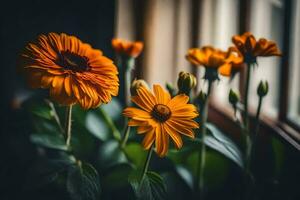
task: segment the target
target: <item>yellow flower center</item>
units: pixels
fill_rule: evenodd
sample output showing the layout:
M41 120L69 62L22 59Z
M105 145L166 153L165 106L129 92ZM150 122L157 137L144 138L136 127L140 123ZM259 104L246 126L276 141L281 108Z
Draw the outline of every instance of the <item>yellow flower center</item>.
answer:
M63 68L71 70L76 72L80 72L87 71L89 68L87 61L87 58L83 57L68 51L65 51L61 52L61 55L58 60L58 64L62 66Z
M156 120L160 122L164 122L169 119L171 115L171 111L168 106L161 104L156 104L153 109L151 115L152 113L152 115Z

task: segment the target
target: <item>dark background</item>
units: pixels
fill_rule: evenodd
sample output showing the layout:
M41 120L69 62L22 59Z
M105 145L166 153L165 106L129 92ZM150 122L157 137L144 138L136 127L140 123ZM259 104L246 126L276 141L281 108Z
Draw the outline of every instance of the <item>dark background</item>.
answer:
M28 89L21 74L17 72L18 55L28 42L35 39L41 33L55 32L60 33L62 32L73 35L90 44L95 48L101 49L107 57L112 57L112 51L110 43L114 29L114 13L115 1L111 0L75 0L71 1L59 0L10 0L6 1L1 1L0 14L0 58L1 62L0 83L0 89L1 93L0 98L0 120L1 124L0 129L0 200L13 199L40 199L39 194L46 193L49 199L57 199L51 190L31 193L23 188L27 181L31 182L32 177L26 177L33 161L36 155L36 151L28 139L29 122L26 114L17 108L21 97L27 95Z

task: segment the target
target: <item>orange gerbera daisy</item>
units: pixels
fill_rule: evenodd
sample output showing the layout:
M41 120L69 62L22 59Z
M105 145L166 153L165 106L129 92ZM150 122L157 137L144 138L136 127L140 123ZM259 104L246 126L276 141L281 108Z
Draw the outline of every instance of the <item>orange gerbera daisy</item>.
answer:
M244 57L246 63L255 63L256 61L256 57L259 56L281 56L281 53L278 48L275 42L269 41L265 38L261 38L257 41L253 35L249 32L245 32L244 34L240 35L236 35L232 37L232 40L235 45Z
M226 61L225 65L220 68L219 72L224 76L230 76L232 77L243 68L244 64L244 59L242 55L236 48L237 47L230 47L227 52Z
M141 87L137 92L137 96L132 97L132 101L140 108L129 107L123 110L123 114L131 119L128 124L130 126L138 126L137 132L140 134L145 133L145 137L142 144L145 149L149 149L155 141L156 150L157 154L161 157L165 156L168 150L169 142L169 136L173 140L176 148L181 148L183 144L180 133L189 137L194 138L193 128L197 128L200 126L192 119L198 116L197 110L195 106L189 103L188 105L189 97L183 94L178 95L171 99L170 94L162 89L160 85L154 85L154 95L147 88Z
M135 58L135 57L139 56L139 55L143 49L143 43L141 42L132 42L120 39L112 39L112 45L116 52Z
M116 67L110 59L104 56L100 50L93 49L90 45L82 42L76 37L64 34L50 33L46 35L40 35L35 42L28 44L22 56L23 60L22 66L27 76L30 85L34 88L49 88L51 97L60 104L65 105L71 105L77 103L79 103L81 107L85 109L98 107L101 103L106 103L110 101L112 97L117 95L119 86L118 79L118 72Z
M222 68L226 68L228 63L226 63L227 56L227 52L217 49L216 49L211 46L205 46L200 49L198 48L193 48L189 50L186 56L187 60L191 62L192 64L197 65L201 65L206 68L206 72L204 77L205 79L214 80L218 79L218 70L219 72L225 69Z
M193 48L189 50L187 55L186 56L187 60L196 65L201 65L205 67L206 68L218 68L224 64L225 62L226 56L226 52L214 48L210 46L205 46L200 49L198 48Z

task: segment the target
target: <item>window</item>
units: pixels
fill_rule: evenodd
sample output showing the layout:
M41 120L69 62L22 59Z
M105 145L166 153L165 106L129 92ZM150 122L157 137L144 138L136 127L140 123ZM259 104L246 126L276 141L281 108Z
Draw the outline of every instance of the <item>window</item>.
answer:
M284 6L282 1L276 0L267 0L263 1L259 0L253 0L252 5L251 20L250 29L257 38L264 37L269 39L275 41L282 51L283 27L283 23L284 11L283 13ZM257 86L261 80L267 80L269 83L269 93L264 100L263 105L263 113L264 113L276 119L278 114L279 100L279 84L280 80L279 75L280 70L281 58L279 57L268 57L263 59L258 58L258 68L255 68L252 78L251 83L249 97L250 106L256 109L258 102L258 98L256 92Z
M258 39L263 37L276 42L284 57L274 57L258 58L259 67L255 68L251 78L249 98L250 110L255 110L258 102L257 87L261 80L267 80L269 84L269 93L263 102L262 113L266 122L272 122L267 126L274 130L279 127L288 133L288 128L294 127L298 131L298 127L289 125L299 124L300 118L300 92L299 88L300 80L300 40L299 36L300 28L300 2L295 0L198 0L171 0L157 1L147 0L142 28L143 35L142 39L146 43L142 63L144 77L150 84L157 83L164 84L169 81L176 85L177 74L182 70L189 71L196 68L188 63L184 56L189 48L211 45L224 50L233 45L231 39L233 35L248 31L252 32ZM218 121L222 117L227 117L232 114L223 109L228 103L228 95L230 87L238 91L245 77L237 75L229 85L229 78L222 76L220 81L214 85L212 96L214 112L220 114ZM207 84L203 82L204 69L199 67L197 71L198 79L198 86L197 91L206 90ZM281 72L282 67L288 69L289 74L283 76ZM287 99L282 99L281 91L288 91ZM282 41L289 41L290 56L285 51L287 42ZM136 28L130 24L125 28ZM290 38L285 34L290 30ZM291 8L292 12L290 18L288 13ZM129 24L121 22L117 25ZM198 18L193 13L197 11ZM136 2L131 0L125 2ZM283 61L288 58L288 62ZM281 89L286 87L288 83L287 89Z
M214 19L213 27L212 40L211 44L215 45L214 46L223 50L227 50L228 47L233 45L231 40L232 36L238 33L238 0L215 0L215 4ZM213 100L218 103L225 104L229 104L228 99L228 94L231 87L236 91L238 91L239 83L239 74L233 80L231 80L227 77L220 76L220 81L215 84L213 95ZM205 28L202 30L205 31Z
M202 13L200 17L201 22L200 35L200 42L198 46L199 47L206 45L212 45L219 49L226 50L232 44L231 39L232 35L237 34L238 26L238 0L204 0L201 12ZM239 76L235 77L231 82L227 77L220 76L220 81L215 84L214 87L212 100L217 101L215 103L228 104L227 96L230 88L235 88L233 89L238 90L238 84ZM199 80L198 89L206 90L207 84L203 80ZM204 69L200 67L198 77L202 78L204 75Z
M289 85L290 91L289 98L290 96L288 107L288 118L295 123L299 125L300 121L300 91L299 87L300 83L299 76L300 78L300 58L299 54L300 50L300 38L299 34L300 30L300 1L296 0L293 0L292 5L292 11L291 32L291 36L290 41L294 41L290 44L291 59L290 66L290 74Z

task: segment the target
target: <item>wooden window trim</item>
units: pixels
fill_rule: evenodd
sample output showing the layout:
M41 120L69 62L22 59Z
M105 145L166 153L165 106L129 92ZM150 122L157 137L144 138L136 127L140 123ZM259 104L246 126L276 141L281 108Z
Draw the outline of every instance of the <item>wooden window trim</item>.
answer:
M277 136L281 136L286 141L300 151L300 135L298 131L292 128L289 124L272 119L267 116L263 115L260 118L260 136L267 137L270 135ZM224 132L229 133L231 137L235 140L240 141L241 139L240 127L234 122L233 117L230 113L231 113L230 108L225 108L219 104L211 103L209 108L209 112L208 119L215 124L220 128L224 129ZM254 128L255 122L254 114L255 110L250 109L250 126Z
M291 0L286 0L284 5L285 9L284 16L284 28L283 49L282 51L283 53L281 65L280 76L280 95L281 93L279 100L279 120L282 121L287 122L287 112L288 106L289 87L289 81L290 62L289 64L290 56L290 43L289 39L290 37L291 17L292 13L291 12L292 9Z

